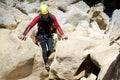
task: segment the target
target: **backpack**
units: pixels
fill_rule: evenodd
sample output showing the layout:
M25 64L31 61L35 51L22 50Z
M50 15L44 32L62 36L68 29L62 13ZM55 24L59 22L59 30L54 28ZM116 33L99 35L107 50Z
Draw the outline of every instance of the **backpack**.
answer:
M43 21L42 17L43 16L39 15L38 26L40 25L43 29L44 30L46 30L50 32L51 33L56 33L57 32L55 27L54 22L52 16L53 15L49 13L48 16L49 21ZM51 31L47 29L51 29L50 28L51 25L52 29Z

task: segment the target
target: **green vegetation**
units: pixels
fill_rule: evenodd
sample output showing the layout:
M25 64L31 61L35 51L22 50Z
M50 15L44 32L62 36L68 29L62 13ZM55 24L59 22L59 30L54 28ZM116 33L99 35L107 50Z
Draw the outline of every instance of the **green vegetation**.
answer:
M34 0L26 0L30 3L34 2Z

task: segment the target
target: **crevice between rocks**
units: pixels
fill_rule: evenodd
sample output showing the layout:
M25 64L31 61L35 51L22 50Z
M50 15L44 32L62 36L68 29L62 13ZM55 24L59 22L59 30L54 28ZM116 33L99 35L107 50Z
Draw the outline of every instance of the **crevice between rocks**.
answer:
M94 74L96 76L96 80L97 80L97 77L100 71L100 68L93 63L90 57L90 56L89 54L83 62L78 69L75 74L76 77L77 75L79 79L78 80L83 77L89 78L88 77L92 74Z
M11 72L6 76L6 80L16 80L24 78L28 76L32 73L33 67L33 63L34 59L33 58L29 60L23 65L16 67L16 69Z
M6 29L6 27L2 24L0 24L0 29L3 28L1 29Z

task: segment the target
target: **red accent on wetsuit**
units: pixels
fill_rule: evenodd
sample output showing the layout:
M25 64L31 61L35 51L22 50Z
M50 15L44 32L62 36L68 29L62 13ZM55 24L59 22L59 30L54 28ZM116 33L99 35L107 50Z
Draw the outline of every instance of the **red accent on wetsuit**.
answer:
M56 18L52 13L52 16L54 24L60 35L63 35L64 34Z
M35 17L25 30L23 34L24 35L26 36L27 34L36 23L38 23L39 17L40 19L39 15ZM53 14L51 14L53 19L54 24L56 28L61 36L64 34L59 24L58 23L57 19L56 18ZM39 25L39 27L40 27L40 26Z

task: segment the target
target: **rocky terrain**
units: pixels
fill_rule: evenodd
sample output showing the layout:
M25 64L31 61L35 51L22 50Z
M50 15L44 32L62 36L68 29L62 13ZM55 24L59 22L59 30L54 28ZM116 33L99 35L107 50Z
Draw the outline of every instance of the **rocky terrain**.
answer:
M94 0L0 0L0 35L1 33L0 40L1 45L0 48L0 80L120 80L120 18L119 1L117 0L113 0L116 2L116 6L107 4L104 4L110 0L101 0L95 3L94 4ZM23 33L24 29L28 26L31 21L35 16L39 15L39 6L43 3L47 3L50 8L50 12L54 14L57 18L60 25L63 30L68 36L68 40L59 40L57 41L56 50L49 58L51 64L50 66L50 70L48 73L45 68L43 60L41 47L36 45L35 42L34 38L35 34L37 31L37 25L35 25L27 35L27 37L26 41L22 41L18 39L18 36ZM112 15L107 12L106 13L106 8L112 9ZM101 3L100 4L101 1L105 1ZM113 3L112 0L111 3Z

